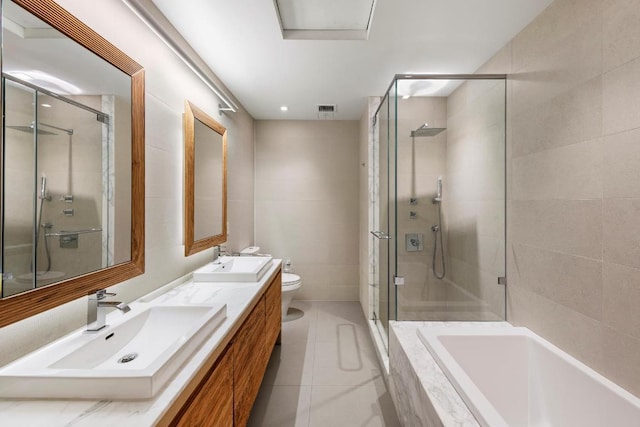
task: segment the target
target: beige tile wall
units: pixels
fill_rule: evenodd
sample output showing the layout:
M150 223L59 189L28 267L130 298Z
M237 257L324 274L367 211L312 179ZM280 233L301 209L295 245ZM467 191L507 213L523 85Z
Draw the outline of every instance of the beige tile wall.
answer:
M280 258L291 259L296 273L302 277L303 284L293 298L311 300L359 300L359 168L359 121L256 121L255 144L256 195L255 242L262 250Z
M232 248L240 248L253 244L254 180L254 158L253 119L244 109L232 115L218 115L219 99L121 2L86 2L82 0L58 0L59 3L138 62L145 68L146 98L145 129L146 137L145 262L145 274L110 288L118 294L118 299L127 302L148 293L197 268L212 259L212 249L189 257L184 257L183 230L183 148L182 119L184 100L188 99L217 120L228 129L228 245ZM15 324L0 329L0 366L83 325L86 321L86 298L82 298Z
M509 72L508 141L509 197L508 224L508 316L512 323L527 326L640 397L640 193L638 181L640 173L640 0L556 0L480 71Z

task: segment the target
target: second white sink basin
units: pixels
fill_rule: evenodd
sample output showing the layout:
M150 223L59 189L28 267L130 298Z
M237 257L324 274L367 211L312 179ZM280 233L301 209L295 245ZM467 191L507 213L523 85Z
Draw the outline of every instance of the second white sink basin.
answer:
M194 282L258 282L271 265L272 256L242 256L238 257L224 256L217 259L217 260L202 267L193 273L193 278Z
M0 397L15 398L59 398L82 399L143 399L153 397L177 371L187 359L220 325L226 317L226 304L210 305L158 305L149 307L132 316L123 315L114 325L94 334L77 332L8 365L0 370Z

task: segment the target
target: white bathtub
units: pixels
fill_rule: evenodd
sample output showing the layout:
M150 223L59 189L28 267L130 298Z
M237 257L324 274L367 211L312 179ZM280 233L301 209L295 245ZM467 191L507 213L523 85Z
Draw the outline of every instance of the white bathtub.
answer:
M640 427L640 400L634 396L525 328L494 328L472 327L449 328L423 327L418 330L418 335L434 357L450 381L481 425L495 427L545 426L580 427Z

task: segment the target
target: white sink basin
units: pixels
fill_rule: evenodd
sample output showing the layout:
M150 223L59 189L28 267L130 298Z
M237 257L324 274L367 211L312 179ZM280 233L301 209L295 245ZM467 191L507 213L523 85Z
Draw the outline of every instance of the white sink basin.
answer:
M95 334L78 332L59 340L0 369L0 397L13 398L111 399L115 400L151 398L159 391L189 357L220 325L226 317L226 304L210 305L157 305L146 308L134 315L124 315L114 324Z
M242 256L238 257L225 256L217 258L217 260L202 267L193 273L193 278L194 282L258 282L269 268L272 260L272 256Z

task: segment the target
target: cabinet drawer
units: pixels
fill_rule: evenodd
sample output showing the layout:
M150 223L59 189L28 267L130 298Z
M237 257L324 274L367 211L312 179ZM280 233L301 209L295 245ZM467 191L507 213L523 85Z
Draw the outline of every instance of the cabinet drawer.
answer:
M236 334L233 345L234 362L233 366L234 392L234 415L235 427L242 427L246 425L254 402L260 387L266 366L264 362L267 357L265 334L266 324L265 300L263 296Z
M191 426L196 427L233 427L233 359L232 350L229 346L220 357L213 369L203 380L199 388L195 391L181 416L174 425L182 427Z
M266 342L268 353L270 353L281 331L282 320L281 315L281 300L282 286L281 281L282 275L279 273L273 280L266 292L265 296L266 300Z

